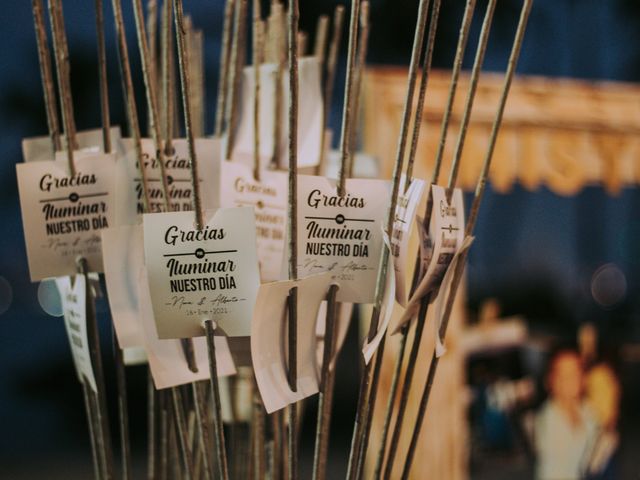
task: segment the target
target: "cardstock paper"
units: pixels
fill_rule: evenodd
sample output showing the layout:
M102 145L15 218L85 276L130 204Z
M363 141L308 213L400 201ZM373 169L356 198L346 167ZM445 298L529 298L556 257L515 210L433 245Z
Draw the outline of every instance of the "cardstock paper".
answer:
M285 246L285 240L287 217L288 176L285 172L277 171L262 171L260 175L260 182L255 181L252 171L245 165L234 162L223 162L221 168L220 199L220 207L253 207L255 212L258 256L260 267L261 280L265 282L274 281L279 279Z
M346 181L346 193L344 197L338 197L335 181L323 177L299 175L298 180L298 276L304 277L328 271L332 273L333 281L341 286L337 294L337 300L341 302L360 303L370 303L374 301L376 279L383 242L381 227L388 211L389 191L389 181L379 180L350 179Z
M89 272L103 272L100 230L113 225L114 187L114 155L77 153L75 157L76 175L71 178L66 161L40 162L23 163L16 166L23 222L31 280L37 281L50 277L73 275L77 272L76 259L83 256L87 261ZM63 156L59 151L58 158Z
M435 353L438 358L446 353L446 349L442 338L440 332L444 319L443 317L447 299L449 297L453 279L453 275L457 264L461 261L466 261L466 254L474 239L471 235L464 238L461 246L455 254L448 268L440 286L437 297L435 301L435 319L434 324L435 346ZM465 255L464 259L461 257Z
M321 82L321 69L318 59L313 56L299 59L298 148L298 167L309 167L319 165L323 131L322 118L323 104ZM254 74L253 67L245 67L243 72L238 121L235 133L235 143L232 150L231 160L243 163L249 167L253 166L254 138ZM274 148L274 136L273 127L275 116L276 98L276 64L263 64L260 68L260 149L261 165L266 169L270 164ZM288 124L286 120L289 102L288 77L283 74L282 79L281 129L280 133L278 165L284 168L288 163Z
M205 338L193 338L194 355L198 372L193 372L189 370L180 340L159 340L154 320L147 276L146 272L142 270L139 281L140 316L144 334L145 348L154 383L157 389L163 389L210 378L207 346ZM228 376L236 373L225 336L214 337L216 352L216 357L218 376Z
M256 302L252 324L251 343L253 363L257 384L267 413L271 413L284 407L318 392L318 368L316 356L316 321L320 304L326 297L331 281L331 274L322 274L296 281L281 281L261 285ZM297 391L293 392L289 387L287 376L287 356L286 352L287 338L286 320L287 316L287 297L294 286L298 286L297 295L298 308L297 313Z
M254 211L249 207L221 209L204 213L205 224L201 232L194 227L194 212L177 212L145 214L143 218L145 256L153 307L159 339L196 337L204 335L203 321L207 319L214 321L222 334L232 337L250 335L253 310L260 281L256 248L256 232Z
M97 392L95 377L93 371L87 334L86 313L86 280L84 275L78 275L72 278L68 276L56 278L56 282L61 299L65 326L77 374L80 382L88 385L93 391Z
M39 136L37 137L25 138L22 142L22 148L23 158L25 162L40 161L52 161L55 157L51 137L47 136ZM94 129L77 132L76 134L79 150L88 150L94 153L98 153L102 151L103 143L103 136L102 129ZM117 146L121 140L121 133L118 125L110 128L112 146ZM64 149L65 143L64 135L60 135L61 144Z
M140 347L144 344L142 328L140 321L138 290L137 286L140 273L144 267L144 254L143 231L141 225L114 227L102 230L102 247L104 263L104 271L110 309L116 334L120 347L124 349L136 347Z
M393 311L396 285L394 268L389 263L387 271L385 286L385 291L381 307L377 332L370 343L366 337L362 350L364 358L366 364L368 364L377 350L382 339L386 333ZM388 236L385 240L385 248L389 248Z
M143 210L143 185L139 171L137 156L131 140L127 139L124 143L126 153L118 163L117 174L117 202L116 219L119 225L130 225L140 223ZM189 165L188 145L186 139L175 139L172 144L174 149L173 155L164 157L168 183L171 211L192 211L192 196L191 171ZM218 187L220 180L220 148L218 139L205 139L197 138L195 142L202 205L205 210L218 208ZM149 139L143 139L141 144L150 200L149 213L153 213L165 211L163 183L160 166L153 141Z
M433 208L430 221L429 232L429 239L432 246L431 250L427 248L422 249L429 257L421 259L423 266L428 265L416 290L409 301L403 314L393 327L392 334L396 334L402 326L414 318L418 310L421 299L429 294L434 301L438 289L452 260L463 244L465 227L463 195L461 189L455 189L451 198L451 203L447 202L446 192L445 188L432 184L432 192ZM428 243L423 237L422 244Z
M399 191L404 193L399 195L396 210L393 232L391 239L391 252L393 256L393 263L395 271L396 289L396 300L401 306L406 306L408 294L408 289L406 284L407 270L408 266L413 264L413 262L409 263L408 254L410 232L418 205L419 205L424 191L425 183L423 180L414 178L406 191L405 190L406 178L403 174L400 181Z

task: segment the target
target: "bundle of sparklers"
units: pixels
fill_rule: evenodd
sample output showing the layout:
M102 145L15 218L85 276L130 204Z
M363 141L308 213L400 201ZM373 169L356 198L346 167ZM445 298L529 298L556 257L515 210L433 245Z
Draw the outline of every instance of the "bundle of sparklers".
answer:
M348 29L348 49L337 178L327 177L332 133L327 128L345 13L341 5L334 10L332 26L327 16L319 17L312 50L306 33L298 30L299 1L272 0L266 16L259 1L226 0L214 134L205 133L204 35L183 12L182 0L148 1L146 15L141 0L131 0L145 91L148 139L142 136L121 0L112 0L120 80L127 114L126 136L110 122L107 58L102 0L95 0L102 129L77 132L70 80L70 62L61 0L32 0L49 135L23 141L24 163L16 166L32 282L55 278L76 370L83 390L96 478L132 478L125 366L148 364L148 478L297 478L301 403L319 395L312 478L327 478L330 426L336 367L354 305L372 305L370 317L362 319L368 331L362 350L361 382L347 472L348 479L409 477L423 424L456 294L462 279L491 160L532 2L524 0L486 150L466 223L462 193L455 184L497 1L487 0L447 183L440 180L452 110L475 9L476 0L466 0L434 169L429 180L414 178L413 170L440 12L441 0L419 0L404 108L391 180L352 178L369 24L369 1L352 0ZM113 326L122 466L115 466L96 313L97 273L104 275ZM435 309L435 347L426 379L417 379L414 371L428 309ZM378 388L385 341L400 341L390 392ZM368 442L377 396L387 395L381 443ZM410 387L424 389L417 411L406 409ZM409 236L414 225L419 235L419 247L412 257ZM397 451L401 435L412 435L408 452ZM252 65L245 65L249 31L252 39ZM416 212L424 195L425 212ZM407 339L414 338L406 358Z

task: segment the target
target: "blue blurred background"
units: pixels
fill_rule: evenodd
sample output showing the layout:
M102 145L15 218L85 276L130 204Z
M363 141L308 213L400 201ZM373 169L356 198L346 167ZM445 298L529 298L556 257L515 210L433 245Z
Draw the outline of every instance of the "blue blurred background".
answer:
M469 264L469 305L473 312L485 297L498 297L506 314L524 314L531 329L572 339L580 323L594 322L601 332L604 345L615 352L622 345L640 341L640 189L627 188L614 198L598 187L589 187L573 198L560 197L543 188L531 193L517 186L509 195L488 194L483 205ZM0 477L5 478L45 478L80 478L90 475L91 467L80 387L76 382L62 321L44 314L37 301L37 286L29 281L16 184L15 164L21 161L20 142L25 137L47 134L30 2L4 2L0 23L0 147L3 152L1 164L0 212L3 223L0 252L0 416ZM640 3L636 0L535 0L518 73L600 80L640 81ZM99 127L99 107L93 2L64 2L71 59L76 121L80 129ZM372 0L372 30L368 60L372 64L408 64L418 1L396 0ZM637 459L632 456L640 447L640 368L632 360L616 359L623 384L623 442L621 478L638 478ZM185 9L205 34L208 132L212 130L223 7L221 1L185 0ZM485 65L490 71L503 69L521 2L500 0ZM450 68L464 1L444 1L434 60L436 67ZM345 458L355 398L355 368L348 367L339 381L336 403L345 421L336 426L334 448L342 447ZM134 368L129 371L132 428L136 452L143 453L145 429L145 372ZM606 264L623 276L626 288L616 304L603 309L591 296L595 270ZM107 37L112 119L115 124L124 125L123 105L117 66L111 7L107 0ZM123 1L140 113L144 118L142 80L134 34L131 1ZM301 28L313 34L318 14L331 14L337 1L301 0ZM343 48L330 124L338 128L346 43ZM105 299L98 305L105 340L109 335ZM477 35L484 2L480 0L473 29ZM354 347L344 355L356 356ZM485 478L500 478L487 471ZM469 69L470 54L464 64Z

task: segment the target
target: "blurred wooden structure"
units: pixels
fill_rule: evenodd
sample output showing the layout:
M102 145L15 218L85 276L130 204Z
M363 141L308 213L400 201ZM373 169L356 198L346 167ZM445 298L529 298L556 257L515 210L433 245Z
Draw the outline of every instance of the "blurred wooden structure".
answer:
M601 184L613 195L623 187L640 183L640 90L636 85L610 82L592 83L582 81L533 77L518 77L514 82L507 105L490 176L492 187L499 192L507 193L517 181L531 191L543 186L560 195L573 195L586 185ZM364 151L380 158L383 175L390 176L406 89L406 69L391 67L377 67L369 70L366 75L364 105ZM502 86L502 74L485 73L481 78L461 166L459 182L466 189L473 189L483 160L497 102ZM417 177L429 179L438 141L443 107L446 101L450 78L450 72L434 71L429 81L417 160ZM468 87L468 75L460 79L448 141L443 174L447 172L457 134L457 127Z

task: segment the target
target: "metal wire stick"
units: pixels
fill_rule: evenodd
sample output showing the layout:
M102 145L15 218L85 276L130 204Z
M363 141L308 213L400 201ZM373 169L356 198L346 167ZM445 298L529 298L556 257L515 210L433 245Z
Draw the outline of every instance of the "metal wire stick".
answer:
M148 213L150 202L148 180L146 169L144 168L143 155L141 144L141 136L136 105L127 44L122 11L121 0L112 0L112 7L114 15L120 70L127 108L127 118L134 146L138 167L138 171L142 180L143 190L143 194L142 198L144 211Z
M331 409L326 407L326 402L325 395L330 392L328 387L332 387L329 380L330 368L335 348L335 338L337 322L337 306L336 297L339 286L335 285L331 285L327 297L327 307L325 319L325 331L322 362L318 400L318 409L315 438L315 443L312 479L316 480L325 478L326 470L328 438L330 429Z
M356 145L358 125L360 110L361 91L363 78L366 65L366 58L368 47L369 32L370 28L369 19L369 0L364 0L361 5L360 18L360 36L358 42L358 57L355 72L353 103L353 125L350 131L350 143L351 153L347 166L347 175L350 179L353 175L353 167L355 156Z
M210 378L213 406L213 420L217 465L218 470L216 478L228 480L228 472L224 432L224 428L222 418L216 354L214 337L215 329L212 320L206 320L204 324L207 342L209 358Z
M347 69L345 83L345 89L343 107L343 113L340 144L341 144L340 155L341 156L337 189L338 195L342 197L346 195L346 181L348 166L352 155L351 148L352 144L351 140L352 118L354 102L353 98L354 90L354 71L356 67L356 60L358 44L358 25L360 13L360 0L352 0L349 30L347 61Z
M253 0L253 53L254 83L253 125L254 135L253 164L253 176L256 181L260 182L260 91L262 55L262 46L263 42L262 27L263 26L261 17L260 0Z
M400 176L403 164L410 112L412 107L418 65L421 54L429 0L420 0L408 79L408 86L393 172L391 198L386 227L386 232L392 233L399 188ZM373 408L368 399L371 369L371 362L365 366L360 386L357 411L350 451L347 476L351 479L355 473L362 438L368 410ZM368 336L369 340L373 339L377 331L384 292L388 265L389 250L383 247L381 256L376 285L375 301L371 317ZM378 349L384 349L384 336Z
M166 171L166 167L160 129L155 77L153 75L152 63L148 43L148 39L145 27L143 9L141 0L133 0L134 14L138 43L141 59L147 104L149 115L149 125L153 139L162 179L162 186L165 212L170 210L169 193L170 195L169 180Z
M69 76L68 53L65 48L66 41L63 32L64 26L61 19L58 4L58 0L49 0L48 4L50 21L52 32L53 47L61 106L62 118L65 136L65 148L67 152L67 158L70 175L74 176L76 172L74 161L75 137L75 130L73 118L73 108L70 90Z
M477 185L467 224L465 230L467 236L472 234L476 224L479 210L484 193L488 174L493 156L496 142L503 116L506 103L520 53L533 0L524 0L516 33L505 76L503 88L496 116L493 124L488 147L483 166ZM439 360L434 351L428 373L427 379L420 402L416 422L414 426L406 461L402 475L403 480L408 478L425 415ZM439 335L444 339L455 299L464 271L468 250L461 255L454 271L452 282L442 319Z
M108 479L114 478L113 460L106 394L106 385L101 353L97 319L95 308L95 300L89 282L87 260L81 257L77 260L78 268L78 272L85 277L86 290L85 294L86 306L87 332L91 362L93 367L97 390L95 397L96 407L96 424L98 428L98 448L103 460L105 467L105 478Z
M172 387L171 390L173 405L173 412L178 439L178 443L182 457L183 464L185 471L185 476L186 480L195 480L193 472L193 459L192 452L190 448L184 411L184 407L182 395L179 387Z
M421 343L421 339L426 319L430 297L422 298L417 318L415 334L408 362L394 429L389 448L387 464L385 470L385 476L390 476L397 451L410 391L413 379L415 367ZM461 127L456 148L456 154L452 170L456 169L460 159L460 153L464 144L466 130L472 109L475 96L477 83L481 70L495 7L495 0L490 0L486 12L481 31L477 50L472 71L472 79L464 109L464 117L465 121ZM468 23L463 20L463 29L461 36L468 36Z
M297 171L298 137L298 80L298 27L299 11L298 0L290 0L287 21L288 40L289 95L290 95L288 118L289 128L288 154L289 158L288 173L288 233L289 237L288 266L290 280L297 280ZM297 287L293 287L289 293L288 302L288 376L289 386L292 391L297 392ZM288 446L288 477L293 480L298 479L298 444L297 439L298 427L297 402L289 405Z
M32 6L37 45L39 64L43 89L48 130L54 152L61 150L60 129L58 120L57 101L56 101L51 62L51 55L49 50L44 18L44 10L42 0L32 0Z
M220 57L220 61L216 110L214 136L221 136L224 126L224 122L227 100L228 82L230 57L231 51L232 19L233 19L236 0L227 0L225 4L223 29L222 38L222 49Z
M227 112L226 110L227 119L226 123L227 133L227 142L225 155L225 159L230 159L235 139L235 130L238 114L238 101L241 87L242 73L245 57L244 53L246 42L246 30L247 0L237 0L239 3L235 9L234 24L234 36L231 51L230 69L232 66L231 75L231 83L226 104Z

